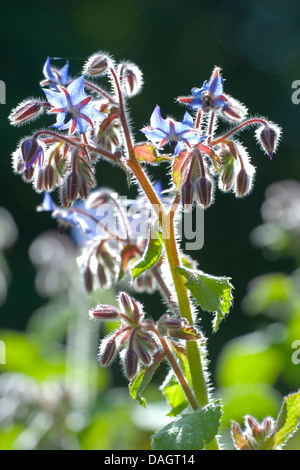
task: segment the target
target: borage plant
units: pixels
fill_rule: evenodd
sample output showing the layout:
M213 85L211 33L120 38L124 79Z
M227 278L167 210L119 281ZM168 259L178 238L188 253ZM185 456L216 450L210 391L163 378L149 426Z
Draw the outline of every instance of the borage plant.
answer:
M232 285L229 278L210 275L198 269L197 263L180 250L176 224L196 206L206 210L214 201L215 187L243 198L251 191L255 169L251 163L246 149L236 138L238 132L254 125L258 142L271 159L276 149L280 134L278 126L261 117L246 118L247 108L223 91L223 80L219 66L214 68L211 78L199 88L192 88L190 96L177 97L177 102L186 107L182 121L162 117L160 107L156 106L150 118L150 124L140 130L147 140L136 144L129 123L127 100L141 91L143 74L135 64L128 62L116 63L108 54L100 52L91 56L84 65L82 75L77 78L69 78L68 63L60 70L53 68L48 57L43 70L44 76L42 83L44 99L28 99L16 107L9 116L12 125L21 125L38 117L45 111L56 116L49 129L40 130L22 140L13 155L13 168L24 180L32 183L36 192L46 192L40 209L50 211L61 227L75 227L81 252L78 261L87 291L124 286L124 281L130 279L129 292L145 291L152 295L156 290L162 295L165 312L156 322L148 316L140 302L124 291L118 293L118 306L98 305L89 312L92 319L118 322L118 328L101 341L99 359L101 366L108 366L119 353L124 374L128 378L130 394L144 406L143 392L162 361L168 361L170 368L162 389L171 407L169 424L152 436L153 449L186 450L206 449L215 450L220 448L218 433L222 414L222 401L213 399L207 369L206 339L202 332L197 308L213 313L213 331L217 330L222 319L228 314L232 301ZM280 446L297 425L295 406L299 410L299 396L295 394L288 397L276 422L269 417L261 424L247 416L248 431L244 433L237 423L233 423L232 433L237 449L274 449ZM139 196L135 201L120 197L116 192L105 188L95 189L95 167L102 158L111 163L115 172L125 171L130 186L133 182L139 186ZM146 164L158 165L163 162L169 166L170 186L163 192L158 184L153 185L145 169ZM217 122L219 118L232 125L231 129L216 137ZM104 76L110 77L112 89L107 92L95 79ZM49 193L59 188L61 205L56 205Z

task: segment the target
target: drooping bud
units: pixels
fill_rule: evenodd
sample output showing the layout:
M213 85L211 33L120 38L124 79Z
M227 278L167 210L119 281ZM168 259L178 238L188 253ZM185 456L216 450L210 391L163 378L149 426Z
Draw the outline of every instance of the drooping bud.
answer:
M125 365L125 370L126 376L130 379L134 377L137 371L138 365L138 356L136 352L132 349L129 349L126 351L124 363Z
M85 64L83 69L83 73L86 75L95 76L99 76L107 72L108 68L112 66L112 62L110 57L106 54L102 52L99 52L94 54L89 58Z
M274 153L275 153L280 136L281 131L279 127L273 124L271 125L267 124L269 125L262 126L256 131L256 135L263 148L266 152L268 155L271 160L272 158Z
M109 338L102 346L100 350L99 357L100 363L103 367L107 366L111 363L115 356L117 351L117 347L116 340L113 338Z
M187 212L191 210L192 208L194 197L194 187L191 181L189 180L188 180L182 185L181 190L181 198L183 209Z
M72 203L77 198L79 189L79 180L78 176L76 172L72 171L67 177L65 182L66 188L66 195L69 202Z
M93 309L89 311L89 314L91 318L95 318L101 320L115 320L119 318L119 311L115 306L100 304Z
M196 192L197 198L200 204L206 208L212 203L213 197L213 188L211 180L206 177L202 177L197 181L196 186Z
M236 179L236 183L235 190L237 197L242 197L246 196L249 192L251 188L251 180L250 176L243 167L239 172Z
M151 356L147 350L147 349L145 346L145 345L138 341L136 347L136 351L141 361L147 366L150 364L152 359Z
M28 99L19 104L15 109L13 109L8 118L11 124L17 126L33 120L40 116L43 112L45 106L49 105L48 103L44 103L38 100L32 100Z
M124 62L119 65L119 75L121 84L125 92L128 97L132 97L138 94L141 90L143 81L142 77L142 73L136 65L132 63Z
M35 172L36 168L32 166L29 168L24 170L22 174L22 178L27 182L31 182L33 179L35 175Z
M87 291L87 292L91 293L93 290L93 274L91 269L89 265L87 265L85 269L83 274L84 280L84 284Z
M97 275L99 283L101 289L105 289L108 288L109 285L107 276L104 268L102 264L100 263L98 263L97 270Z
M219 153L218 156L220 160L221 164L221 176L219 182L220 189L226 191L230 190L234 182L235 178L235 160L234 156L231 151L228 147L224 147Z
M230 97L227 95L223 95L225 99L225 106L222 108L220 108L222 114L225 119L236 123L242 120L246 117L247 113L247 108L242 104L230 96Z
M42 162L41 161L43 156L43 147L39 144L37 139L34 136L33 138L25 139L21 144L21 153L23 160L24 160L26 169L30 168L30 167L38 161Z

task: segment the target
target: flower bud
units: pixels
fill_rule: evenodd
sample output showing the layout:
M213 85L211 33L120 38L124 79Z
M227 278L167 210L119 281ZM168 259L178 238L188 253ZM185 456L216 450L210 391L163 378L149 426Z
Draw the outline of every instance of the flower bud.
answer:
M102 347L99 355L100 363L103 366L107 366L111 363L115 356L117 349L117 347L116 342L114 338L109 338L109 340L104 343L104 347Z
M119 66L119 75L121 84L125 91L127 96L130 97L134 96L140 92L142 87L142 74L139 68L135 64L129 63L121 63Z
M236 183L235 190L237 197L243 197L248 194L251 188L251 181L250 177L243 167L239 172L236 179Z
M101 52L97 52L99 53L94 54L89 58L84 66L83 73L87 75L94 76L98 76L103 74L107 72L108 68L112 66L112 63L110 58L108 55Z
M66 189L67 197L70 202L73 202L77 197L79 189L79 180L78 176L76 172L72 172L67 176L66 183Z
M25 166L27 170L29 168L38 161L37 160L41 161L43 154L43 150L42 146L38 143L37 139L33 137L34 138L25 139L21 144L21 154L24 161L26 165Z
M265 125L267 126L262 126L257 130L256 134L261 145L268 155L271 160L273 156L273 154L276 150L277 145L280 135L280 130L277 126L273 125Z
M203 208L206 208L211 204L212 200L212 185L211 180L205 177L202 177L197 181L196 186L196 192L199 203L205 207Z
M107 275L106 275L104 267L103 268L102 264L98 263L97 270L97 275L100 287L100 288L105 289L107 288L109 284L108 282Z
M97 306L94 309L90 310L89 314L91 318L95 318L101 320L115 320L119 318L119 310L114 306L101 304Z
M183 209L187 212L191 210L192 208L194 196L194 187L191 181L187 180L181 187L181 198Z
M133 309L133 306L132 301L129 295L124 292L120 292L119 297L119 304L122 310L124 310L124 314L125 313L131 317Z
M35 119L42 114L45 104L40 101L36 100L26 100L21 103L13 110L9 116L10 123L13 125L21 125L24 123Z
M247 110L245 106L240 103L236 100L231 97L228 99L227 95L226 97L225 104L225 108L221 108L221 112L225 119L229 121L237 123L245 118L247 114Z
M29 168L24 170L22 174L22 179L23 177L24 181L31 182L33 180L35 173L36 168L32 166Z
M144 345L139 342L138 341L136 348L137 353L141 361L147 366L150 364L152 359L151 356Z
M48 163L44 169L44 179L45 189L49 192L52 190L55 184L54 173L54 168L50 165Z
M138 356L136 352L132 349L128 349L126 352L125 357L125 370L126 376L130 379L134 377L137 371L138 365Z
M93 290L93 274L91 269L88 265L84 271L84 284L87 291L87 292L91 293Z
M221 177L222 188L224 191L228 191L232 186L234 182L235 177L235 173L234 164L235 163L231 162L224 166L224 168Z

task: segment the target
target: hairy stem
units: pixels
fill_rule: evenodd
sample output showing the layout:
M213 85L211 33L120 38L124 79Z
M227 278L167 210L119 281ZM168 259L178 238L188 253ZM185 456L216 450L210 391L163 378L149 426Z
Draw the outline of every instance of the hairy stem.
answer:
M119 113L127 147L129 158L126 162L138 181L148 198L157 216L160 223L168 262L177 295L179 307L182 317L186 318L191 325L193 324L193 319L188 292L185 286L185 280L178 272L176 268L181 265L177 245L174 228L174 220L175 210L172 210L167 214L163 205L160 201L150 181L136 158L132 141L126 118L125 110L121 88L115 70L111 69L112 76L114 80L119 100ZM196 399L197 407L209 404L209 397L199 348L197 342L191 341L187 341L187 356L191 373L193 387ZM216 439L207 448L218 448ZM171 354L176 366L178 366L172 354Z
M262 124L266 126L267 122L263 119L259 118L252 118L243 122L234 128L230 130L225 134L222 136L210 141L210 145L213 146L217 145L217 144L221 143L229 137L243 128L249 126L247 125L256 124Z

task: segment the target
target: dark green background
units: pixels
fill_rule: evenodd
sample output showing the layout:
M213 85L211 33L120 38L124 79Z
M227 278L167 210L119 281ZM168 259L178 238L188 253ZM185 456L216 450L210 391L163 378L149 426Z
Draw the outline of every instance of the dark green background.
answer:
M216 358L223 342L232 337L255 329L257 320L247 318L241 310L240 305L250 279L265 272L290 268L289 263L272 264L263 259L260 252L252 247L249 240L249 232L261 222L260 209L266 187L271 183L283 179L300 179L299 147L300 143L299 121L300 107L292 104L292 82L300 78L300 8L297 0L277 0L247 1L227 0L223 2L212 0L208 2L183 0L108 0L56 2L16 0L1 2L0 23L1 60L0 77L6 84L6 104L0 105L1 146L0 205L11 211L19 230L19 240L6 256L13 274L7 300L0 310L0 327L23 329L29 316L44 300L39 298L34 289L34 270L28 258L28 246L41 231L56 226L48 214L37 213L35 209L43 197L33 192L31 186L12 173L10 156L20 139L52 119L47 117L27 127L14 128L9 125L7 117L12 108L29 96L42 96L38 81L42 78L42 68L47 56L69 58L70 72L73 76L80 72L86 57L99 50L107 50L117 59L128 59L138 64L143 71L145 83L142 94L132 100L131 114L137 139L142 139L137 130L147 123L156 103L161 106L162 114L181 118L184 109L174 102L175 96L190 94L190 89L209 78L214 65L222 66L226 92L246 104L251 115L263 115L283 127L283 138L278 152L271 162L256 143L253 129L245 131L239 138L247 145L253 163L257 168L256 181L252 195L242 200L235 199L234 195L217 192L215 204L205 214L205 246L196 256L202 269L210 274L230 276L235 287L235 303L231 313L221 330L208 344L212 359ZM126 194L126 178L106 163L99 165L97 175L98 184L110 184L122 194ZM167 182L165 165L154 170L155 177ZM157 300L147 298L145 302L149 313L159 308ZM65 59L56 65L64 65Z

